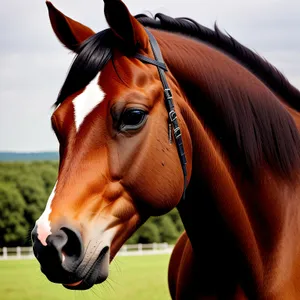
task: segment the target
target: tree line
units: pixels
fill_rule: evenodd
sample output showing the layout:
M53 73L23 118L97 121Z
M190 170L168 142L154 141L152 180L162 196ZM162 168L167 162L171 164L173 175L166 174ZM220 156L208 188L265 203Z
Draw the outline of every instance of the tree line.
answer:
M27 246L31 245L30 233L37 219L44 210L47 200L51 192L57 177L58 165L58 161L34 161L30 162L0 162L0 247L8 246ZM131 236L127 243L135 244L140 243L166 242L171 244L175 242L183 230L183 226L176 208L166 215L159 217L152 217Z

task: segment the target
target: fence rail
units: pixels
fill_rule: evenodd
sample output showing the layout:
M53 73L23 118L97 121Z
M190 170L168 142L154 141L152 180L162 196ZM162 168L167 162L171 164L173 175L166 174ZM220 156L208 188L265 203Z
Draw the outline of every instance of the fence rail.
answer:
M152 243L150 244L136 244L132 245L130 244L122 246L117 255L118 256L129 256L148 255L165 254L169 254L172 252L174 245L170 245L167 243ZM28 259L34 258L33 250L32 247L4 247L0 249L0 260Z

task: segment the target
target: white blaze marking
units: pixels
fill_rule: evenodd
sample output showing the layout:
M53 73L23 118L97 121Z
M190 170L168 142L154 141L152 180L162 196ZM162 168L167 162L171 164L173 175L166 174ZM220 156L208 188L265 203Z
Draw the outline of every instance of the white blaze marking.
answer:
M74 110L75 122L76 130L78 131L85 118L98 104L102 102L105 96L104 92L101 89L98 82L99 82L100 73L98 73L98 74L86 87L84 91L73 100Z
M51 207L52 201L55 195L56 188L57 184L57 181L51 193L47 202L46 207L43 213L37 221L36 220L38 238L45 247L46 245L46 239L51 233L51 228L50 223L49 216L52 210Z

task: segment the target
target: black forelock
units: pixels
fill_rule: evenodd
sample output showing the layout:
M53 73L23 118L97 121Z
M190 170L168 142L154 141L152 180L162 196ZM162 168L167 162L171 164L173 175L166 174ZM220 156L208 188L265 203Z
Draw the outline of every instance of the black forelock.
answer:
M81 44L76 52L77 54L67 76L56 101L54 106L57 106L63 102L66 98L74 93L87 86L92 79L96 76L98 72L102 70L103 68L112 57L112 47L114 39L113 33L110 29L106 29L92 36L85 41Z

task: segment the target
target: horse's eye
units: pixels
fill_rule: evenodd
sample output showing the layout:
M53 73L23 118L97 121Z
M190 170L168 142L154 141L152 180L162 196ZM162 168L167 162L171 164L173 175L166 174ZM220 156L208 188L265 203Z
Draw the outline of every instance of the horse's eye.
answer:
M122 116L122 123L125 125L133 126L137 125L142 122L145 116L145 112L141 110L136 109L132 109L124 112Z
M121 117L120 124L120 130L134 130L140 128L144 123L145 122L147 113L143 110L139 109L129 109L125 110Z

